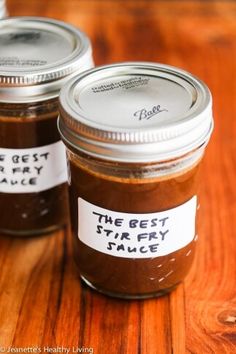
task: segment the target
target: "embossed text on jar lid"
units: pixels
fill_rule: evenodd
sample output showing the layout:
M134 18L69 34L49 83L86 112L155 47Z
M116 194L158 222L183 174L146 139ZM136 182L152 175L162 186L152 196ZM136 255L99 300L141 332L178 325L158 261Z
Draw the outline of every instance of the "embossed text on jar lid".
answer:
M13 102L38 100L45 99L57 96L61 87L65 83L65 78L80 70L82 71L92 66L92 53L90 41L86 35L76 28L63 22L47 18L33 17L12 17L1 21L0 26L0 101L5 102Z
M127 162L139 162L158 161L178 157L195 149L208 141L213 127L211 95L207 86L198 79L185 71L167 65L142 62L116 64L95 68L70 80L62 90L60 97L60 105L61 115L59 121L59 128L64 139L68 144L85 153L105 159Z

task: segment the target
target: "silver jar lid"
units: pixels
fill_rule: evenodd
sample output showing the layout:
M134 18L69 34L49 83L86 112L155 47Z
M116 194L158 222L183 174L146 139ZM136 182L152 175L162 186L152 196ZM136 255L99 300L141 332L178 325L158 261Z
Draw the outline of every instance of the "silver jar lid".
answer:
M0 21L0 102L26 102L42 100L58 96L61 87L69 76L92 67L93 65L91 44L87 36L82 32L74 27L63 22L47 18L31 17L12 17Z
M59 97L60 115L58 126L63 139L66 144L89 155L109 160L125 162L144 162L161 161L181 156L195 149L208 142L213 127L211 95L207 86L198 79L185 71L166 65L141 62L115 64L96 68L73 78L64 86Z

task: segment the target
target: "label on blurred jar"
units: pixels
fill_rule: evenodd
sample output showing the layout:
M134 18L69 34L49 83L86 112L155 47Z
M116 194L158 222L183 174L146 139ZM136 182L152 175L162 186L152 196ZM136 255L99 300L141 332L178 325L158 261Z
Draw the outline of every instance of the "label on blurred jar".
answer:
M195 238L195 222L197 201L197 197L193 196L190 200L179 206L165 211L152 213L146 213L142 214L117 212L105 209L92 204L80 198L78 200L78 211L79 223L78 236L81 241L88 246L100 252L113 256L129 258L149 258L167 255L180 249L188 245Z
M67 181L67 170L65 148L62 142L60 141L49 145L38 147L23 149L16 149L0 148L0 192L5 193L28 193L39 192L50 189Z

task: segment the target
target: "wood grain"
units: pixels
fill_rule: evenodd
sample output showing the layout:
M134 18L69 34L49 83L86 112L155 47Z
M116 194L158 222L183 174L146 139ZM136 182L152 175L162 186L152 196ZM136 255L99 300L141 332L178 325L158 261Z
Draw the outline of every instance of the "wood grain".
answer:
M129 1L30 0L8 0L8 8L11 15L32 15L53 17L67 21L83 29L92 39L95 60L97 65L111 62L137 60L162 62L184 68L203 79L213 92L214 104L215 130L204 161L201 197L201 221L197 254L191 271L185 282L168 296L144 301L118 301L98 294L81 285L72 258L72 246L69 228L46 237L23 240L0 238L0 347L35 347L43 350L43 346L92 348L95 354L215 354L236 353L236 196L235 185L236 163L236 3L232 1Z

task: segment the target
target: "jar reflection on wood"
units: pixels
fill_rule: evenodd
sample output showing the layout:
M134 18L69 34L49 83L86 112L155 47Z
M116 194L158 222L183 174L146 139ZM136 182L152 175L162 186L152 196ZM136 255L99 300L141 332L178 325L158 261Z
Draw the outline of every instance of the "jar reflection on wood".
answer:
M63 140L67 147L67 155L69 166L69 186L72 222L75 244L75 257L82 278L88 285L108 295L125 298L142 298L162 295L168 292L184 279L190 268L194 255L197 238L196 218L198 201L199 171L202 158L212 130L211 96L207 87L199 80L184 71L164 65L149 63L123 63L98 68L89 71L69 81L62 91L60 97L60 116L58 125Z
M93 66L90 41L82 32L73 27L62 22L44 18L28 17L20 17L1 20L0 49L0 208L1 212L0 227L1 233L19 236L27 236L47 233L65 224L68 212L67 205L67 172L64 147L60 139L56 124L58 113L58 98L59 90L69 77Z

